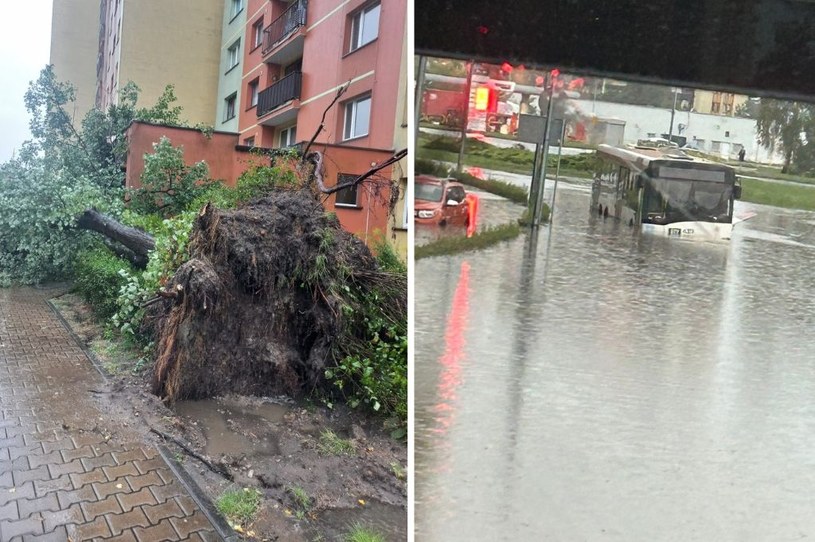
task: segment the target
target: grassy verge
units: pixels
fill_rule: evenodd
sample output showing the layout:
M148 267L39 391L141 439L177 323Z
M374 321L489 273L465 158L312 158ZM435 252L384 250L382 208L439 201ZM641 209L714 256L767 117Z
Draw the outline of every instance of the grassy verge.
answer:
M521 205L527 205L528 197L526 188L501 181L489 179L480 179L469 174L465 173L457 174L455 173L451 175L463 184L477 188L484 191L498 195Z
M465 148L464 165L510 172L525 175L531 175L534 161L534 152L521 148L500 148L478 140L468 140ZM432 137L424 135L419 138L419 148L416 155L422 159L457 163L459 142L452 138L441 136ZM596 157L594 153L586 153L577 155L561 156L560 162L562 175L585 177L590 178L596 167ZM550 154L547 161L547 176L553 175L557 164L557 155Z
M815 210L815 188L804 185L800 186L784 185L752 179L741 178L743 189L742 200L744 201L787 208L792 208L808 210Z
M427 257L449 255L467 251L483 249L501 242L513 239L521 234L521 227L517 222L509 223L486 229L476 233L471 237L451 237L443 238L425 245L416 247L414 255L416 260Z
M260 495L258 491L254 489L245 488L226 491L216 500L216 506L220 513L224 515L232 524L245 525L251 522L257 513L260 503Z
M342 439L331 430L327 429L321 433L319 442L317 447L319 452L325 455L354 455L356 451L354 444L349 440Z
M291 486L286 489L291 496L294 507L295 516L299 519L304 519L311 509L313 504L312 500L303 488L296 486Z
M351 529L345 536L345 542L385 542L384 536L374 530L358 523L351 527Z

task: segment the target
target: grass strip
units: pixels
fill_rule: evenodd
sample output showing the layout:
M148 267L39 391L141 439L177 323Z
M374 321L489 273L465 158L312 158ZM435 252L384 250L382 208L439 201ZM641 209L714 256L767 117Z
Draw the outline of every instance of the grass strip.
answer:
M233 523L243 524L247 524L253 520L260 505L260 494L257 490L248 488L241 489L229 490L221 495L216 502L217 509Z
M449 255L467 251L484 249L493 245L516 238L521 234L521 226L516 222L491 227L480 231L469 238L461 236L443 238L425 245L415 247L414 257L416 260L429 257Z
M809 210L815 210L815 187L805 185L797 186L750 179L740 178L743 189L741 201L743 201L786 208Z

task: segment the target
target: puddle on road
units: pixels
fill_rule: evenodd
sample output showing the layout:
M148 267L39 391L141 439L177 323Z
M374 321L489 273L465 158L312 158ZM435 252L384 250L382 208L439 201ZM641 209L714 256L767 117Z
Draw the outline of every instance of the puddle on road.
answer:
M325 540L345 540L348 532L354 525L360 525L379 533L388 541L398 541L407 539L406 511L403 507L391 505L371 500L366 500L366 506L352 509L335 509L322 512L318 517L310 533L311 538L321 536Z
M280 454L277 434L278 428L289 408L285 406L271 403L253 404L245 404L237 400L223 398L197 401L183 401L176 404L175 409L178 415L201 429L206 440L205 453L211 457L251 455L265 457L274 456Z

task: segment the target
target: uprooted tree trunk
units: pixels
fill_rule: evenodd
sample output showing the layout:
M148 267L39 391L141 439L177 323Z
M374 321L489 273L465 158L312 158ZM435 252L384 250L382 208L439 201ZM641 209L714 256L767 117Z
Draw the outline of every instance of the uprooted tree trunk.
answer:
M206 397L231 392L254 394L285 393L295 395L326 387L325 370L332 362L332 355L354 309L354 292L368 291L388 273L381 272L367 247L357 238L342 229L335 217L327 214L309 189L277 192L236 210L220 211L209 205L203 208L194 225L190 240L191 259L178 269L167 289L179 293L157 310L163 312L158 324L157 358L153 384L155 393L169 402L181 399ZM404 311L404 299L393 304L395 311Z
M116 220L93 209L87 209L77 217L76 223L77 227L101 233L107 238L106 245L118 255L129 260L137 268L144 269L147 264L149 251L153 250L155 246L155 241L153 237L141 230L121 224Z

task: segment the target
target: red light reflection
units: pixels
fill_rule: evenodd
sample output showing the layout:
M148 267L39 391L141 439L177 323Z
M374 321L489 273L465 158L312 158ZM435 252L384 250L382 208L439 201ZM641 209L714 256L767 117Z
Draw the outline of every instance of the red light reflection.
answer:
M438 389L438 401L434 408L436 412L436 432L442 434L446 433L452 423L455 412L455 402L457 398L457 390L461 383L461 364L464 354L465 338L469 309L469 280L470 264L462 261L458 283L453 297L452 308L447 320L447 325L445 333L445 350L439 361L442 368L439 378Z

